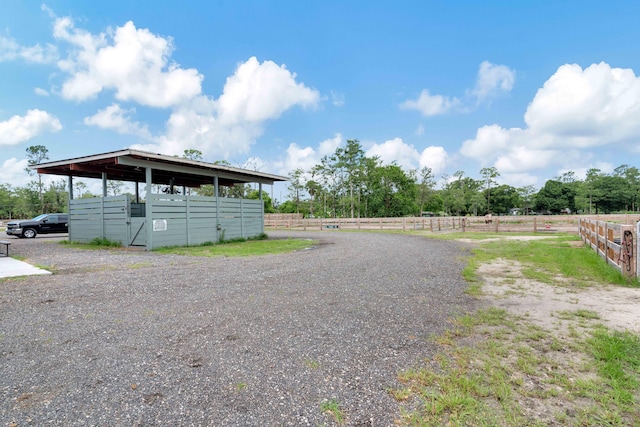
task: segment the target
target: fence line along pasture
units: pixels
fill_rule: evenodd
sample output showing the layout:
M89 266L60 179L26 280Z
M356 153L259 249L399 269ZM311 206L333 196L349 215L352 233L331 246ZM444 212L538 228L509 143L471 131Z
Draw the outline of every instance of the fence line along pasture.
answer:
M614 267L624 275L631 278L639 277L640 271L640 264L638 261L638 254L640 251L640 243L637 238L640 231L640 222L634 225L615 223L587 218L581 218L579 229L580 235L583 241L587 244L599 255L606 260L608 264Z
M470 217L412 217L390 218L304 218L300 215L293 214L289 217L284 218L270 214L265 214L265 229L316 230L394 230L405 231L420 230L428 232L460 231L465 232L532 232L537 233L570 232L575 233L579 232L580 219L585 217L574 215L541 215L519 216L492 216L491 218L482 216ZM633 224L640 219L640 214L621 214L619 215L592 215L585 218L625 224Z

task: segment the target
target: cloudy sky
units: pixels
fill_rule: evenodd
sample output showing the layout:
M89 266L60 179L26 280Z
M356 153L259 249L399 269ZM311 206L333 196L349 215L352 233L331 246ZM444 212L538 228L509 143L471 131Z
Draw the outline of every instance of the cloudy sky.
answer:
M227 160L234 165L284 175L298 167L308 169L349 139L359 139L367 153L411 170L429 166L438 178L460 171L476 179L482 167L496 166L503 184L541 187L546 180L571 170L581 177L592 166L608 173L621 164L640 165L640 1L555 1L279 1L120 1L98 2L54 0L43 3L28 0L0 5L0 183L18 186L27 184L25 149L31 145L45 145L52 161L132 147L173 156L193 147L203 152L205 161ZM275 191L277 200L286 198L286 188Z

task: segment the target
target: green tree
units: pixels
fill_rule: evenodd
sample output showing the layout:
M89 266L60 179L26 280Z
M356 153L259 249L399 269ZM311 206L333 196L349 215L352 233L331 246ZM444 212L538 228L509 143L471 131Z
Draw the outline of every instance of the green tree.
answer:
M273 206L272 199L266 191L262 190L262 198L264 205L264 213L274 213L275 211ZM258 200L260 197L260 190L251 190L247 195L248 199Z
M14 192L14 202L13 206L14 212L14 218L32 218L41 213L42 209L39 202L39 196L36 182L31 182L28 186L16 188Z
M637 211L640 194L640 172L637 167L632 167L626 164L624 164L614 169L613 176L623 177L625 180L625 185L623 190L625 197L627 200L625 210Z
M45 211L48 212L68 212L68 197L67 184L64 179L59 179L49 184L49 187L43 196Z
M517 189L520 199L520 204L518 207L522 208L523 214L527 215L532 208L534 203L534 199L536 191L535 187L532 185L528 185Z
M492 213L491 200L491 187L495 182L495 178L499 177L500 175L496 167L485 167L480 170L480 174L483 178L485 184L485 188L487 200L487 213Z
M317 202L317 197L322 194L322 189L319 183L313 180L308 180L305 185L305 189L310 196L311 197L309 207L310 216L313 217L315 216L315 206Z
M538 211L547 212L547 211L553 214L558 214L564 209L570 209L572 212L575 211L575 192L569 184L554 180L548 180L536 196L535 203L535 209Z
M194 149L185 149L183 153L183 158L192 160L197 161L201 161L203 158L203 154L200 150Z
M113 197L119 195L122 191L123 186L124 188L124 182L119 180L107 180L107 191L112 193Z
M26 148L27 158L29 166L33 166L41 163L45 160L49 160L48 150L45 146L41 145L34 145ZM37 173L38 178L37 187L38 192L39 196L40 206L40 213L44 213L43 189L42 178L41 174ZM27 167L26 170L29 175L36 173L31 167Z
M511 209L521 205L521 200L517 188L507 185L495 186L492 192L493 196L493 205L492 212L498 214L508 214Z
M362 181L363 164L365 157L364 152L358 140L354 139L352 140L347 140L345 148L339 147L335 153L336 166L340 182L346 184L345 190L348 191L346 198L349 204L350 212L350 217L354 218L356 214L356 206L358 209L358 218L360 215L360 198L359 198Z
M433 195L435 186L435 181L432 169L428 167L423 167L420 171L420 182L418 186L418 205L421 212L427 210L426 206L428 203L431 196Z
M14 210L14 192L12 186L8 184L0 184L0 218L12 219Z
M625 210L628 200L628 195L625 191L626 181L622 176L616 176L602 175L594 182L594 191L593 202L595 206L596 214L603 212L608 214L617 211Z
M298 168L293 171L289 174L290 181L288 188L289 194L296 206L296 213L299 213L299 209L301 193L305 189L304 176L303 177L304 172L302 168Z
M374 217L395 217L407 215L417 215L418 208L416 204L416 200L417 192L414 179L413 179L403 171L401 167L394 163L390 165L384 166L380 166L375 170L375 174L370 177L372 192L369 203L371 211Z

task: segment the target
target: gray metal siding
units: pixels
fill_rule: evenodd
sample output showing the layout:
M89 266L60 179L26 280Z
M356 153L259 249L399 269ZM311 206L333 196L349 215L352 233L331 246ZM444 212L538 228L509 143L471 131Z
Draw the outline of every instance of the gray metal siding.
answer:
M262 201L243 199L196 196L151 194L149 198L147 208L151 215L151 224L164 225L166 221L166 228L158 229L151 228L153 235L149 249L165 246L175 246L196 245L208 242L215 242L222 238L226 239L245 238L257 236L264 232ZM135 245L148 246L146 218L130 217L131 206L127 195L100 198L82 199L74 199L70 201L70 227L69 240L80 242L88 242L97 237L119 242L124 246Z

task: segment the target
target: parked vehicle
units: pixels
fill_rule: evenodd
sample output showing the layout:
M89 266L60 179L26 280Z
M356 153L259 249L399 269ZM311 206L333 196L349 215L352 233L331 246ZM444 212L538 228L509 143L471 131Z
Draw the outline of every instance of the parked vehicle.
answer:
M68 214L62 213L53 213L49 214L42 214L30 220L8 222L6 230L6 234L16 236L20 238L35 238L37 234L64 233L68 233Z

